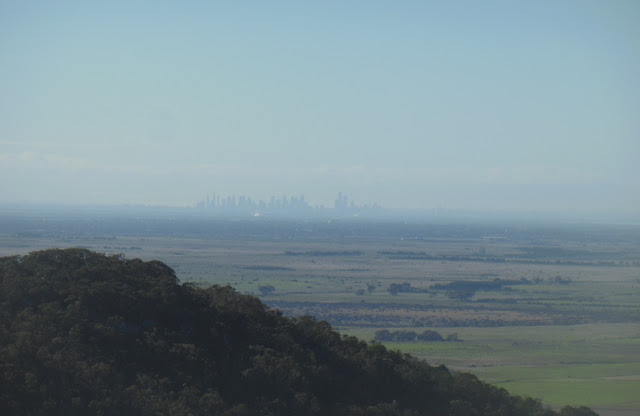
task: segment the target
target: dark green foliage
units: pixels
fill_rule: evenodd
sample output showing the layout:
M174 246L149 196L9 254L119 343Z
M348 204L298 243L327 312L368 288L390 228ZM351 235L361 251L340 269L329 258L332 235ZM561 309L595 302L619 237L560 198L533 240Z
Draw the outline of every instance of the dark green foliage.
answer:
M437 332L432 330L426 330L422 333L417 335L417 339L421 341L442 341L446 340Z
M554 415L534 400L511 396L504 390L485 384L468 374L453 375L444 367L435 367L377 344L367 344L352 337L340 336L329 324L307 317L289 319L263 305L257 298L238 294L229 287L198 288L179 283L172 269L157 261L148 262L106 256L81 249L51 250L0 259L0 415L418 415ZM588 415L581 409L564 408L562 415Z
M566 406L562 408L560 412L560 416L599 416L595 412L588 408L583 406L577 408L569 407L571 406Z
M426 293L428 290L413 287L410 283L406 282L399 284L395 283L391 283L387 291L393 295L397 295L399 293Z
M453 334L444 339L438 332L431 330L426 330L418 335L415 331L405 330L398 330L394 331L384 330L377 330L374 336L374 340L381 342L403 342L428 341L426 342L435 341L459 341L457 335L458 334Z
M274 292L275 291L275 287L271 285L262 285L264 286L259 286L259 289L263 296L264 295L268 295Z

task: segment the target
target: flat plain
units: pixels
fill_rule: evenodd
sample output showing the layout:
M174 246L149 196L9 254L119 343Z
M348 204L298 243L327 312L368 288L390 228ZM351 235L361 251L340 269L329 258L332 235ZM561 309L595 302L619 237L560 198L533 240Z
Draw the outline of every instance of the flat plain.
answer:
M549 406L588 405L604 416L640 415L640 227L636 225L547 223L518 221L487 222L438 219L415 221L359 219L290 220L280 219L223 219L200 215L183 216L152 213L11 213L0 216L0 255L18 255L46 248L83 247L100 252L147 260L158 259L171 266L182 281L200 285L219 284L259 296L264 302L290 315L312 315L325 320L344 333L372 341L380 329L422 332L433 329L445 337L455 335L456 341L382 342L390 347L457 371L468 371L511 392L540 399Z

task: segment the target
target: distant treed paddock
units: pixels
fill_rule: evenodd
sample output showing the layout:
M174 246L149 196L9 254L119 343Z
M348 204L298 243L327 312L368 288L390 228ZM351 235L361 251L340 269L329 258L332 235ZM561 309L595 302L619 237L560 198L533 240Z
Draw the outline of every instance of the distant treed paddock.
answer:
M394 331L384 330L375 331L374 339L375 341L384 342L414 342L418 341L423 342L459 342L458 335L454 333L444 337L436 331L430 330L426 330L421 333L416 333L415 331L407 330L398 330Z
M461 262L504 263L527 264L554 265L581 266L607 266L636 267L640 266L640 261L591 260L588 260L589 251L573 251L569 252L559 248L539 247L520 248L525 251L523 254L515 256L511 255L498 256L492 255L490 256L478 254L468 255L431 255L424 252L400 251L381 251L377 253L385 256L391 260L413 260L436 261ZM567 259L565 256L572 256L576 255L586 260L579 260Z
M322 257L345 256L361 256L365 254L363 251L354 250L352 251L309 251L303 252L287 251L282 254L288 256L294 256L298 257L302 256L307 257Z
M446 307L414 304L390 303L342 302L302 302L278 300L263 298L266 304L281 311L288 316L312 315L340 327L382 328L403 327L423 328L436 327L490 327L519 325L519 326L587 323L589 318L583 316L569 316L546 311L530 312L523 312L504 310L491 310L481 305L466 307Z

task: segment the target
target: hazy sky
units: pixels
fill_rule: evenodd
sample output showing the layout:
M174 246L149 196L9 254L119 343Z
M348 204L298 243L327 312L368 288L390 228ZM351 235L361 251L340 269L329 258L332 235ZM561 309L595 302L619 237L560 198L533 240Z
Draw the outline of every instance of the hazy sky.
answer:
M640 212L640 1L625 1L424 1L195 1L173 2L151 1L0 1L0 202L105 203L189 205L211 193L247 195L257 199L303 193L311 203L331 203L339 190L359 202L376 201L386 207L495 209Z

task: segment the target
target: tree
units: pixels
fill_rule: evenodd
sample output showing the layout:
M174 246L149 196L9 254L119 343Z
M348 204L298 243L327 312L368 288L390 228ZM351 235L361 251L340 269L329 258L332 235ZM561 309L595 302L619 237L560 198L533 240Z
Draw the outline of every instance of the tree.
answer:
M425 331L417 336L417 339L421 341L442 341L444 340L442 336L437 332L432 330L425 330Z
M274 292L275 291L275 287L271 285L262 285L264 286L259 286L259 288L258 288L262 294L263 295L268 295Z

